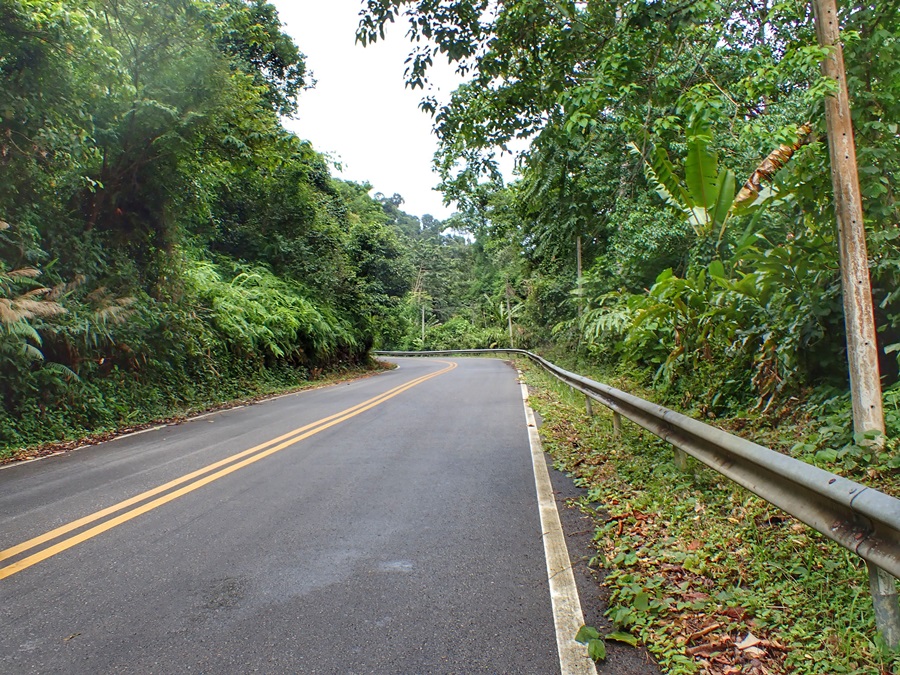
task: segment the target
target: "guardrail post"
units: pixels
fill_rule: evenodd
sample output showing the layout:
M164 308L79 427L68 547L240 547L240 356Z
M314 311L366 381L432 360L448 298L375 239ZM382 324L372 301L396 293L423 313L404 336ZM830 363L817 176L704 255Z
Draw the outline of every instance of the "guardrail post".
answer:
M613 435L617 438L621 436L621 415L617 412L613 410Z
M896 648L900 643L900 606L894 577L884 570L872 563L867 561L867 566L869 574L869 583L874 605L877 628L889 647Z
M593 417L594 413L592 404L592 400L590 396L585 395L585 401L586 413L589 417Z
M673 447L674 453L674 462L677 468L681 471L687 471L687 455L684 451L677 447Z

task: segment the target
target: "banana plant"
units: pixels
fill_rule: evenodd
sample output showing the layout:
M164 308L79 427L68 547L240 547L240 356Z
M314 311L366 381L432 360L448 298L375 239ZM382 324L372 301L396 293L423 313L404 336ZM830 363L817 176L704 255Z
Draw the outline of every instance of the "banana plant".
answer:
M659 195L670 205L680 212L699 238L707 239L717 232L716 249L721 244L728 219L736 213L747 213L758 208L778 195L772 188L763 188L761 182L772 178L777 171L784 166L797 149L813 140L809 123L797 127L797 141L790 145L782 145L767 156L752 174L739 193L735 197L735 174L727 168L719 168L718 154L711 146L713 138L709 124L703 116L697 116L692 122L687 135L687 154L684 160L684 180L680 179L665 149L659 146L652 146L647 156L633 143L628 144L632 153L640 157L644 163L645 173Z
M687 140L687 154L684 160L684 177L683 181L676 175L676 170L665 149L654 145L646 157L634 143L628 143L632 152L642 157L645 165L645 173L659 195L670 205L680 212L699 238L705 239L718 232L718 243L724 235L726 223L733 210L736 185L735 173L728 169L719 167L717 153L711 148L712 134L708 124L701 118L697 118L690 128Z

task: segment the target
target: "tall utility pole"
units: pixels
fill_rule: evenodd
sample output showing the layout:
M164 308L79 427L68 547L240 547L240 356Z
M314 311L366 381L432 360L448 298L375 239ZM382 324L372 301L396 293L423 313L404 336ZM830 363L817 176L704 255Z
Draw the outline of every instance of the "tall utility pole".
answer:
M424 349L425 335L425 316L424 283L424 267L420 267L413 291L413 295L421 303L421 336L423 347Z
M823 74L837 83L837 92L827 97L825 103L827 129L839 240L843 295L854 426L854 432L885 431L876 338L860 188L858 178L854 137L850 112L849 99L836 5L836 0L814 0L817 36L820 45L831 51L822 64Z
M836 0L813 0L817 37L820 45L830 50L822 65L824 75L837 83L837 92L827 97L825 103L826 119L839 241L843 296L854 428L855 432L877 431L883 434L885 430L875 328L862 207L854 140ZM877 626L889 646L896 647L900 642L900 611L895 580L885 571L867 561Z

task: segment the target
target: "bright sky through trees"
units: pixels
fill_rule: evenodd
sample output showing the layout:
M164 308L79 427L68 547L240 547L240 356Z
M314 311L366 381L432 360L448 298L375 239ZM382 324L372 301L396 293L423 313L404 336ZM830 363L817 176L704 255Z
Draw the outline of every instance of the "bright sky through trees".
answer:
M286 29L307 57L307 62L317 82L315 88L301 94L298 119L285 121L288 128L312 142L317 150L332 155L343 167L342 177L359 182L367 181L384 194L400 193L405 199L404 210L418 216L428 213L442 220L453 211L442 205L440 193L432 191L439 179L430 167L437 140L431 133L431 118L417 108L423 92L406 89L403 80L404 62L411 48L404 35L405 26L401 21L387 32L387 40L366 48L354 43L360 4L357 0L340 0L324 3L311 0L273 0ZM437 64L431 75L439 90L437 95L442 101L461 81L446 64Z

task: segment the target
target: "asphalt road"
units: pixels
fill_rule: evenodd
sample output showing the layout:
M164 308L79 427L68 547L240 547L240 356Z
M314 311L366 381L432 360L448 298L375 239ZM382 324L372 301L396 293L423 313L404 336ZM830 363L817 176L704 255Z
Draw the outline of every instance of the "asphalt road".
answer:
M57 457L0 470L0 670L5 673L555 673L559 667L527 432L515 370L493 359L400 359L400 368L367 379L292 395L118 440ZM430 374L434 376L405 389L400 386Z

